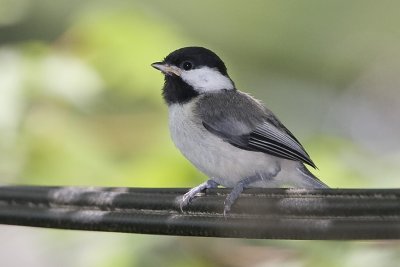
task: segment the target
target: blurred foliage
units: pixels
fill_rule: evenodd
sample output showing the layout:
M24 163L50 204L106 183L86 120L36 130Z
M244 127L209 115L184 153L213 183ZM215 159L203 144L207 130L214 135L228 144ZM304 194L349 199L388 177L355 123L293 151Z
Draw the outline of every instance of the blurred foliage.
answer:
M394 1L261 1L239 2L206 0L199 2L176 0L132 1L0 0L0 178L3 183L49 185L137 186L156 187L194 186L206 178L182 157L170 141L167 126L167 110L161 98L162 76L150 67L151 63L160 60L173 50L183 46L196 45L209 47L222 57L238 87L262 99L301 140L320 169L314 173L333 187L399 187L400 131L399 115L400 111L400 54L399 3ZM395 266L399 260L399 247L397 242L334 242L266 241L189 238L36 230L2 226L0 233L2 240L0 265L5 266L128 266L360 266L368 265Z

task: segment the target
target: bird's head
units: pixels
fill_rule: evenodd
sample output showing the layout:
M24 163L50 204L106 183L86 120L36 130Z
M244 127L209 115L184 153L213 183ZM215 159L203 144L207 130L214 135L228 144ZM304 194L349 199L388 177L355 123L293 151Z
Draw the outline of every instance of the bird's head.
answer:
M168 104L179 103L184 103L201 94L235 89L234 84L227 74L227 69L224 63L214 52L202 47L186 47L177 50L171 53L161 62L152 63L152 67L161 71L165 76L165 84L163 90L164 97Z

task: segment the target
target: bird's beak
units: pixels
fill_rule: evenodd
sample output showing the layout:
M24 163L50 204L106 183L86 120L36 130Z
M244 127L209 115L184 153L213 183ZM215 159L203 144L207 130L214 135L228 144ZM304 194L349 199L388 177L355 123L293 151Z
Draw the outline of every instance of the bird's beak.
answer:
M165 62L156 62L150 65L156 69L160 70L162 72L167 75L174 75L172 74L179 76L181 75L181 71L178 67L164 63Z

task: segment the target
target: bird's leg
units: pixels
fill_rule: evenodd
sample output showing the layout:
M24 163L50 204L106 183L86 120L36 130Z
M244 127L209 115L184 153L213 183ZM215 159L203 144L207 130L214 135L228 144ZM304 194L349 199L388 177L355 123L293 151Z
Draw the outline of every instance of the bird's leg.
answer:
M277 163L277 167L276 167L273 172L263 175L258 175L260 174L250 177L246 178L240 181L234 186L232 191L230 192L225 200L224 205L224 217L231 210L231 206L235 203L239 196L242 192L244 188L253 183L261 180L265 180L267 181L272 179L279 173L281 169L279 165Z
M182 210L183 212L183 208L188 205L191 201L196 195L196 194L201 192L202 191L210 188L214 188L218 187L219 184L214 181L215 180L210 179L205 182L193 188L185 194L184 193L183 197L179 200L181 212Z
M242 192L244 188L253 182L260 179L258 176L254 176L252 177L243 179L236 184L226 198L224 204L224 217L230 211L231 207L237 199Z

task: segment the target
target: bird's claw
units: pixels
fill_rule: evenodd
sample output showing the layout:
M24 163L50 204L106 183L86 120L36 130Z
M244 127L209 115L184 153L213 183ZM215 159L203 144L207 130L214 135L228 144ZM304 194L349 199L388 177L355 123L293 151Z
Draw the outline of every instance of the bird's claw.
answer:
M197 194L206 189L218 187L218 183L217 183L213 180L210 179L196 187L193 188L183 195L179 200L179 203L180 209L183 213L183 208L190 204L193 198L194 199L195 198Z
M224 203L224 208L223 215L225 218L230 211L231 209L231 207L233 203L231 203L227 201L229 199L226 199Z
M185 193L182 197L179 202L181 212L183 212L183 208L190 204L192 200L195 196L198 193L192 194L191 189L189 192Z

